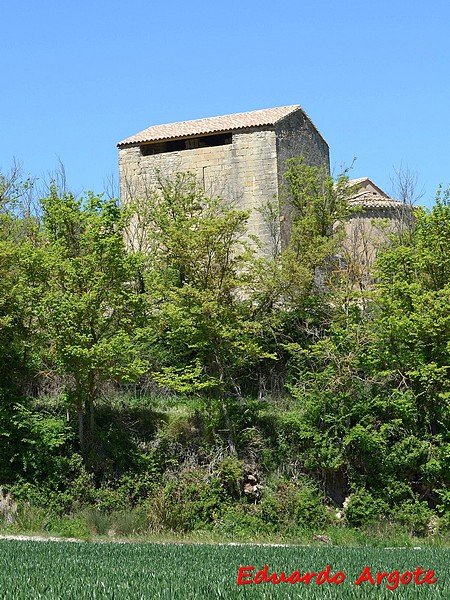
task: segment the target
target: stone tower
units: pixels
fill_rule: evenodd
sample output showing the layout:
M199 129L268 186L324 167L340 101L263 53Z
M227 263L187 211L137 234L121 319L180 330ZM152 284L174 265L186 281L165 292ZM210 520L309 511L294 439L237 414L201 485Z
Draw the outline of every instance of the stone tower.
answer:
M299 105L275 108L149 127L119 143L119 171L122 202L126 203L130 197L137 197L154 188L158 171L168 176L176 172L191 172L195 174L208 194L220 196L234 203L237 208L250 211L249 234L258 236L263 246L272 243L268 226L258 209L267 201L277 200L282 176L286 169L286 162L289 158L303 156L307 164L324 168L329 173L329 148L320 133Z

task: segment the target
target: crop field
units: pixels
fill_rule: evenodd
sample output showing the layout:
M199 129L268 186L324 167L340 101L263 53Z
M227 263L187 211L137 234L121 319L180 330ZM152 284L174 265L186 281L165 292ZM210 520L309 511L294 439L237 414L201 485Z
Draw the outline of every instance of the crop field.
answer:
M163 599L268 598L308 598L312 599L367 598L450 598L450 549L394 549L323 547L286 547L211 545L80 543L0 540L0 597L6 600L43 599L47 600L62 599Z

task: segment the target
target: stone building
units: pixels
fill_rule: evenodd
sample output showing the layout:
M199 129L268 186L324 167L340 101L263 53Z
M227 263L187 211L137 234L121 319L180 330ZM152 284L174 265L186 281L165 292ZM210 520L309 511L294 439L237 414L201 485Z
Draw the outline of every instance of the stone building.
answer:
M125 204L129 198L143 197L155 189L158 171L169 177L176 172L193 172L208 194L221 197L234 203L237 208L249 211L249 233L258 237L262 243L263 252L269 252L274 243L273 232L259 209L267 202L279 198L280 187L287 159L303 156L307 164L323 168L329 173L329 148L323 137L299 105L288 106L149 127L119 143L119 170L121 199ZM351 216L346 224L345 254L354 260L360 259L368 268L372 262L376 249L386 236L386 231L398 226L405 217L405 205L392 199L367 177L348 182L355 190L349 202L360 209ZM280 215L281 237L275 242L280 246L289 238L292 208L284 204ZM411 217L411 210L406 216Z
M371 264L374 259L377 245L388 234L403 230L412 224L413 214L410 205L393 199L367 177L351 180L347 183L355 190L349 197L349 205L358 209L351 214L345 226L347 246L353 246L359 256L364 256L366 263Z
M353 279L358 286L365 287L371 280L371 268L381 245L388 239L389 235L406 231L408 227L412 227L414 217L411 206L393 199L367 177L348 181L351 192L348 199L348 204L356 210L350 214L344 226L345 234L341 248L340 255L346 265L352 272Z
M268 247L273 241L267 223L258 209L265 203L278 197L281 178L285 170L286 160L292 157L303 156L308 164L324 168L329 172L329 148L323 137L299 105L289 106L162 125L153 126L118 143L121 198L124 203L130 197L142 195L154 188L158 171L167 175L177 172L194 172L208 194L217 195L234 202L237 208L250 211L249 233L255 235ZM289 221L290 214L280 216L285 222Z

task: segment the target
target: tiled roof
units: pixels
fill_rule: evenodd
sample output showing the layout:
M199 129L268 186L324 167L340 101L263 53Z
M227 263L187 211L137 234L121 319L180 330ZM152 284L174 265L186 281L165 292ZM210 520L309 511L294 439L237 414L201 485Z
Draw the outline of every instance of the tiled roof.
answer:
M194 120L175 123L152 126L120 142L118 146L162 140L231 131L240 129L272 125L294 112L302 109L299 105L288 106L275 108L215 117L205 118Z
M411 210L409 206L402 202L371 191L363 191L356 194L349 199L349 204L351 205L360 207L366 209L386 209L407 210Z
M360 178L349 180L346 184L351 188L355 188L355 192L349 197L349 205L357 206L366 209L376 209L409 210L409 208L402 202L393 199L367 177L360 177Z

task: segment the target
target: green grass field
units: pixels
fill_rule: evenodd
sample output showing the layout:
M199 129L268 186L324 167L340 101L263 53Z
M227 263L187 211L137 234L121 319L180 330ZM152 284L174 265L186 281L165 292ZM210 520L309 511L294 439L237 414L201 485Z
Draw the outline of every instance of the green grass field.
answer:
M6 600L38 599L155 599L231 598L393 598L450 598L450 549L395 549L324 547L292 547L150 544L80 543L0 540L0 597ZM284 571L287 579L294 571L307 572L319 572L330 565L330 577L338 571L345 573L345 580L338 584L326 582L319 586L315 576L309 584L284 582L237 585L239 567L255 566L251 577L268 564L268 574ZM354 583L367 565L376 581L377 572L413 572L420 566L423 571L434 569L438 582L418 585L413 582L407 584L399 583L397 589L391 590L386 587L386 577L379 586L364 580L358 587ZM391 587L395 586L396 574L391 577ZM425 579L425 574L420 574L419 581Z

